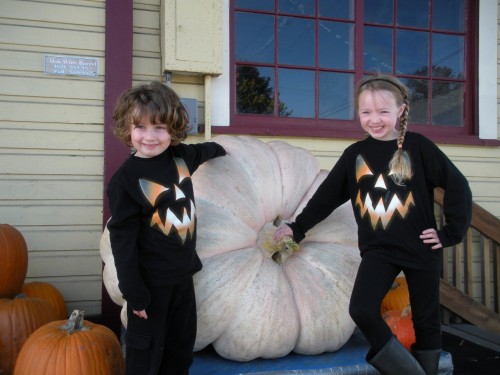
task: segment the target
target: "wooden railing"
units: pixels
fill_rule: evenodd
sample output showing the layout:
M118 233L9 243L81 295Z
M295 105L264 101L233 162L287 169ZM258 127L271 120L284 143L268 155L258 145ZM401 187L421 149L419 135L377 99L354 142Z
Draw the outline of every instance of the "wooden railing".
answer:
M500 220L473 202L472 222L464 239L461 244L443 249L443 268L440 289L441 304L443 308L443 318L445 324L454 319L463 319L481 328L500 334L500 303L499 299L500 293ZM442 206L444 193L443 189L435 189L434 196L439 221L438 225L443 226L444 218Z

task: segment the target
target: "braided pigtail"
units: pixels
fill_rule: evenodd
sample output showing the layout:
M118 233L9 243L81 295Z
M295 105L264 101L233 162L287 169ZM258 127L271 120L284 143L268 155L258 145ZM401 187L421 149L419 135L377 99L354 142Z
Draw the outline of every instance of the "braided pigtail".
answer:
M399 132L397 140L397 145L398 147L389 163L390 175L394 182L398 185L403 185L405 181L408 181L412 176L411 162L408 153L403 148L404 141L408 125L409 109L409 104L408 93L406 87L402 86L401 93L403 97L403 102L405 106L402 114L399 119Z

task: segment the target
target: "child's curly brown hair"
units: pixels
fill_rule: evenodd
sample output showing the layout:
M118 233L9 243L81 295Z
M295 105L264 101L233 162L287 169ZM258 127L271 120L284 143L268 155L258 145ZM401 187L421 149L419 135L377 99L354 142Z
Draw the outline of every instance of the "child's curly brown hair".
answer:
M186 139L189 128L189 117L187 111L177 95L172 89L158 81L153 82L136 86L124 92L119 99L113 115L114 123L113 133L121 142L128 146L132 146L131 141L131 125L140 123L141 119L144 115L148 115L152 124L167 124L167 130L171 137L171 145L177 145Z

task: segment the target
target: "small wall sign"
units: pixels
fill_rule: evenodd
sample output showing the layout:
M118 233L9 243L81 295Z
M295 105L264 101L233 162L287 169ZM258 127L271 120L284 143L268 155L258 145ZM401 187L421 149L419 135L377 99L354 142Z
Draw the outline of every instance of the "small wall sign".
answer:
M44 74L63 75L68 75L93 78L97 78L99 73L98 58L81 57L75 56L45 55L44 68Z

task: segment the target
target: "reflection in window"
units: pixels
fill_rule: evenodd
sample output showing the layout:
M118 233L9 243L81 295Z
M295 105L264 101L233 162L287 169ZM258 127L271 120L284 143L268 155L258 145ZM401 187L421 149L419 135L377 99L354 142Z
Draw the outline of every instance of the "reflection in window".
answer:
M397 30L397 46L396 48L397 54L396 58L397 74L418 74L424 72L427 76L429 56L429 33L425 32L408 30Z
M434 125L455 127L456 134L470 134L469 124L473 114L473 99L465 88L474 85L474 77L466 77L465 72L474 70L473 53L465 54L466 37L473 36L475 31L469 28L477 19L475 0L233 0L232 59L235 76L232 81L235 107L235 124L241 120L242 126L264 125L266 129L288 129L287 125L298 128L332 131L359 128L354 115L352 98L356 80L367 74L387 73L396 75L406 83L412 92L409 123L430 128ZM470 50L474 50L475 38L469 38Z
M278 63L290 65L307 66L311 67L315 65L315 21L306 19L293 17L279 17L278 22Z
M436 125L461 126L463 125L463 84L456 82L434 82L432 92L432 123Z
M286 114L294 117L309 118L315 118L315 75L314 71L307 70L285 69L278 69L278 92L279 101L285 103L287 108Z
M267 1L276 5L278 9L265 7L263 2L256 2L237 0L235 4L234 27L235 32L234 57L236 64L236 113L308 119L352 119L353 115L350 106L353 85L354 53L354 0L291 0ZM319 17L318 12L328 13L328 19ZM323 82L317 81L320 76Z
M410 91L410 101L409 122L419 124L426 124L429 122L428 115L428 102L429 94L428 96L429 89L427 80L408 79L401 79L402 82L407 86Z
M364 71L383 73L391 73L393 69L392 65L393 43L393 33L392 29L386 28L366 26L364 29Z
M349 69L353 69L354 65L354 51L352 47L354 44L354 24L328 21L320 21L319 24L318 36L319 40L318 46L319 52L319 67L324 68Z
M397 26L406 26L424 28L429 28L429 1L402 0L398 0L397 9Z
M443 30L458 32L464 32L465 28L465 0L433 0L433 28Z
M320 97L319 104L319 117L322 119L341 119L348 120L354 118L353 99L354 76L351 74L344 74L325 72L320 72L319 79L319 93Z
M454 77L464 77L464 37L462 36L439 34L434 34L433 37L432 59L433 73L434 76Z
M318 12L320 17L327 17L332 18L354 20L354 2L351 0L319 0L319 8Z
M236 71L236 81L237 101L236 103L237 113L246 114L273 114L274 110L274 84L273 80L274 74L272 68L260 68L249 66L239 66Z
M249 61L265 63L272 63L274 60L274 17L269 15L237 12L235 18L236 33L235 37L237 41L235 48L235 58L240 61Z
M293 0L278 0L278 11L282 13L294 14L299 15L303 15L314 16L316 8L316 0L299 0L301 1Z
M364 21L367 23L375 23L380 24L389 25L393 24L393 0L376 0L378 1L370 0L364 0Z

